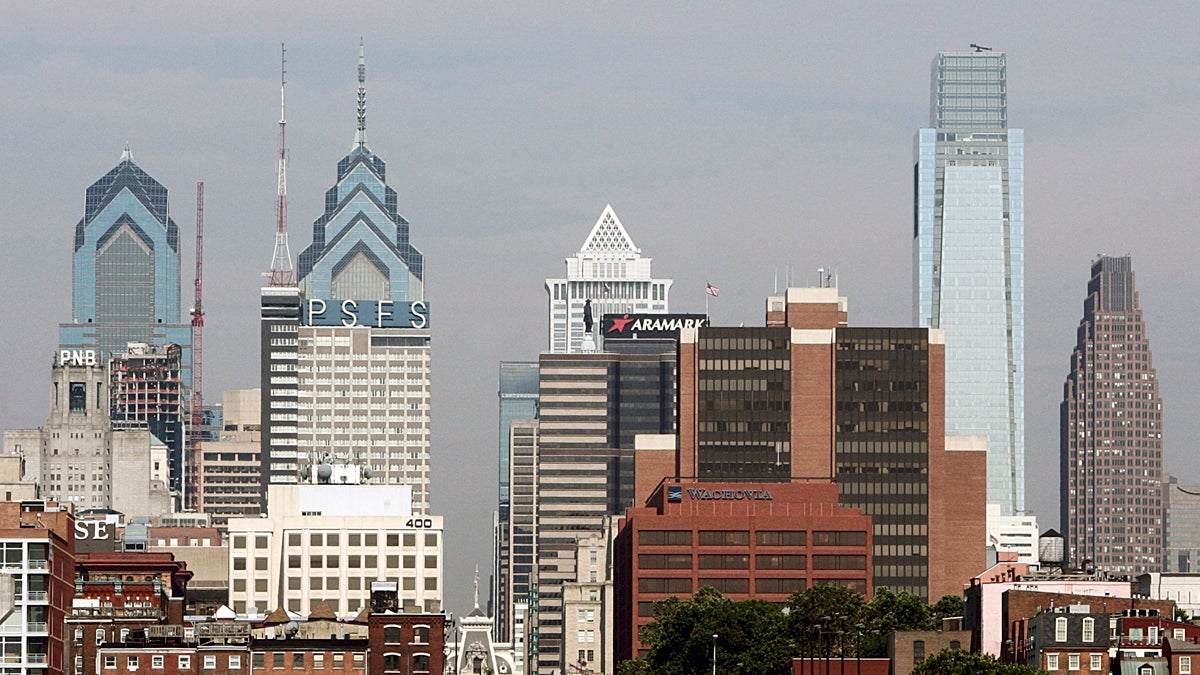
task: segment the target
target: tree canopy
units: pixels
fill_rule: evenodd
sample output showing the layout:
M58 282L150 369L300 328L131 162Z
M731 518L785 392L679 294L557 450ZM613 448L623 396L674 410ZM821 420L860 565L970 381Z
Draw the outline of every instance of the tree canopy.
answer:
M759 600L734 601L711 588L702 588L689 599L670 598L655 603L656 620L643 628L641 639L650 649L644 658L619 664L620 675L686 675L711 672L715 638L717 672L739 675L770 675L790 672L791 658L817 656L886 657L888 635L893 631L937 629L945 616L961 615L962 600L949 595L930 606L914 594L878 588L869 603L861 594L840 585L819 585L793 594L784 608Z
M1023 665L1001 663L992 655L976 654L960 650L945 650L931 656L912 670L912 675L1045 675L1045 671Z

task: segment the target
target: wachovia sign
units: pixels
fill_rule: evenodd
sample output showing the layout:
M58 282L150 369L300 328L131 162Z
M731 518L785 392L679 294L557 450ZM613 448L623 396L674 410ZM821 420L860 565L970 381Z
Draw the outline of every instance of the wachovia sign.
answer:
M681 502L684 491L691 500L705 501L726 500L774 500L768 489L724 489L688 488L684 489L680 486L668 486L668 502Z
M604 339L665 339L674 338L682 328L698 328L708 326L708 316L697 314L604 314L601 326Z

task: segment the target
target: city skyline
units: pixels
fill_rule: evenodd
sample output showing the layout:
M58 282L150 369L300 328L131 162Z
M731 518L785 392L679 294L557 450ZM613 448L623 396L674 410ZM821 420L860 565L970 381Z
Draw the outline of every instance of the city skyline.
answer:
M904 325L909 319L912 130L926 124L929 64L935 53L979 42L1008 52L1013 123L1029 134L1027 190L1027 410L1028 504L1049 528L1057 517L1057 402L1078 315L1078 268L1100 251L1134 254L1165 400L1178 412L1199 404L1187 384L1200 376L1200 363L1188 345L1198 281L1189 273L1197 202L1194 167L1180 139L1196 137L1197 88L1166 85L1191 81L1197 65L1195 7L1168 8L1151 16L1133 9L1019 6L989 16L986 27L939 6L884 10L713 9L688 15L670 10L524 11L414 8L403 15L381 5L378 25L313 6L236 8L150 9L130 14L84 9L65 21L38 7L8 8L0 81L20 95L0 116L5 128L21 130L7 149L0 214L13 264L6 265L0 422L6 429L33 426L45 420L45 376L59 321L69 316L70 243L81 191L114 164L127 141L141 166L172 192L186 270L192 258L191 185L206 180L206 388L209 396L257 384L257 295L272 253L279 41L289 46L289 174L293 240L321 210L331 159L345 155L358 37L364 35L372 66L372 144L385 157L429 261L427 292L439 313L433 391L434 512L446 516L449 607L467 610L471 568L487 563L495 485L495 372L501 360L533 360L544 347L545 273L576 247L600 205L610 203L656 262L656 274L675 280L673 311L702 311L706 281L722 288L710 307L718 325L760 324L763 298L778 279L808 286L818 267L835 268L858 325ZM1166 469L1190 481L1188 444L1200 436L1200 422L1169 411L1165 421ZM18 190L24 175L35 174L51 189Z

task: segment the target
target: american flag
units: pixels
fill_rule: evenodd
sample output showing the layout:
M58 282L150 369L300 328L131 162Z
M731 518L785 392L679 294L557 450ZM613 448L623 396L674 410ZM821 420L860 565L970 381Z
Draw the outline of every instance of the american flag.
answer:
M706 292L707 294L715 297L719 296L720 290L719 288L714 286L710 283L706 283Z

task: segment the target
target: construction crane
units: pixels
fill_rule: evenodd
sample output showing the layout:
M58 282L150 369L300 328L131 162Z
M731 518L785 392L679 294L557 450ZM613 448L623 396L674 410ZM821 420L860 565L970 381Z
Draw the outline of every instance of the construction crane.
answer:
M189 510L199 510L201 506L200 499L200 478L203 414L203 337L204 315L202 304L203 276L203 229L204 207L204 181L199 181L196 187L196 238L194 300L191 312L192 346L192 396L191 405L190 452L188 458L185 485L185 503Z

